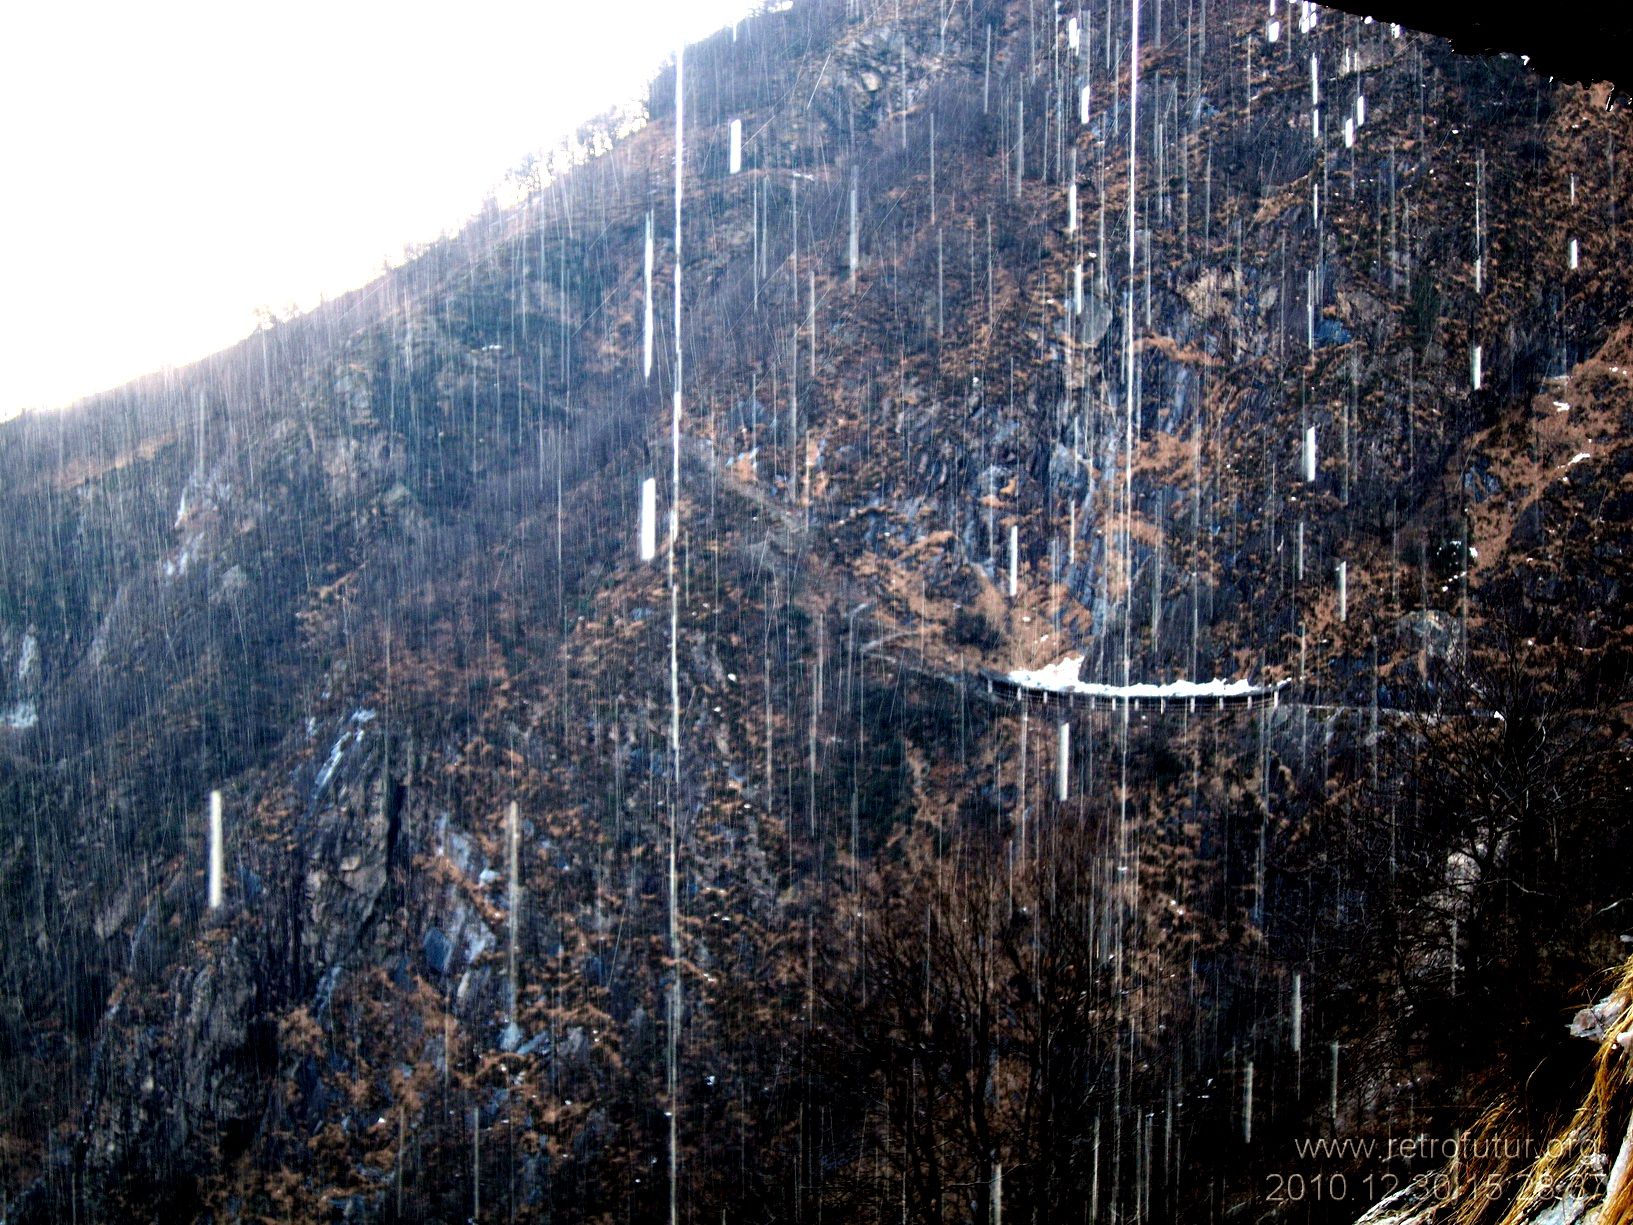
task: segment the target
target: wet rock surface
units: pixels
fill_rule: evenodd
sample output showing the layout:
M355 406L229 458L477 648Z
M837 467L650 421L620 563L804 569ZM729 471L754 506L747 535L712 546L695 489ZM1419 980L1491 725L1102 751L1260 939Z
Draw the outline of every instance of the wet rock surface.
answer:
M1504 61L1464 61L1433 40L1324 11L1269 38L1263 8L1229 4L1145 14L1137 107L1129 109L1128 13L799 3L690 51L686 395L675 579L634 555L641 480L655 473L667 501L669 371L642 372L643 229L672 165L672 75L654 86L649 127L511 210L488 212L368 289L262 332L169 384L140 382L66 414L0 426L0 880L7 951L0 959L0 1191L7 1220L453 1220L488 1211L516 1219L666 1219L670 1006L682 999L675 1076L686 1200L699 1219L856 1219L905 1210L915 1220L1063 1219L1094 1195L1121 1219L1259 1219L1270 1145L1310 1131L1445 1125L1465 1085L1542 1059L1532 1021L1618 952L1608 772L1624 746L1607 715L1628 658L1629 387L1627 112ZM1209 721L1123 710L1073 724L995 703L974 679L1072 655L1089 681L1291 680L1299 701ZM206 904L206 795L226 794L226 904ZM1538 648L1589 663L1530 689L1490 663ZM1485 813L1446 802L1433 777L1532 802ZM716 146L733 118L751 135L738 176ZM671 607L681 752L669 740ZM1570 836L1529 843L1539 810Z

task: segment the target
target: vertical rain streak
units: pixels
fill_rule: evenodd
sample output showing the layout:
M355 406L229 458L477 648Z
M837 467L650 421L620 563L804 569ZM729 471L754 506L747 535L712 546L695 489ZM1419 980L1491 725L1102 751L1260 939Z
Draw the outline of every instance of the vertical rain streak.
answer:
M642 561L653 561L656 556L656 522L657 518L656 491L656 477L645 477L642 482L640 494L639 555Z
M683 268L684 100L685 46L677 47L675 65L674 184L674 381L671 420L671 496L667 566L670 611L669 642L669 742L672 767L667 850L667 945L671 964L665 1032L667 1127L667 1158L670 1225L680 1225L678 1040L682 1005L677 862L682 799L681 718L679 675L679 588L675 558L680 534L680 469L684 376L682 272Z
M223 906L224 896L223 800L220 790L212 790L209 794L208 821L208 878L207 883L208 905L211 910L218 910Z
M1057 740L1056 799L1064 803L1070 798L1071 764L1071 726L1069 721L1063 720L1058 724Z
M646 217L644 256L643 355L643 377L649 380L652 372L655 339L654 334L653 268L654 254L653 214L649 211Z
M507 849L506 866L507 890L507 1007L509 1025L517 1025L518 991L518 954L520 915L522 899L520 856L520 822L518 801L512 800L507 807L506 838Z

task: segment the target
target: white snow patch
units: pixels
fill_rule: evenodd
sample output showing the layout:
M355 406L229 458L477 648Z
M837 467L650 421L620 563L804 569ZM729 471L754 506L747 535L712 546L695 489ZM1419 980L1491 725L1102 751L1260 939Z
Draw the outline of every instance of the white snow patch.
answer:
M38 657L38 641L33 632L25 633L21 646L16 671L17 681L26 683Z
M350 731L342 733L334 745L328 759L316 778L314 789L314 795L321 793L332 778L341 761L346 743L350 736Z
M1573 466L1588 459L1592 458L1591 454L1586 452L1579 452L1570 459L1566 466Z
M0 723L11 730L26 730L35 726L39 720L34 702L25 700L17 703L0 715Z
M166 578L174 578L185 575L199 551L203 538L203 532L197 532L188 536L173 559L166 559L162 564L164 574Z
M1553 405L1557 412L1562 412L1569 411L1571 405L1564 401L1554 400Z
M475 921L466 937L466 961L475 963L494 941L493 933L483 924L479 921Z
M1052 665L1033 670L1015 670L1008 674L1010 680L1025 688L1109 698L1176 698L1241 696L1269 692L1267 688L1242 680L1215 679L1204 682L1181 680L1162 683L1138 683L1122 686L1080 681L1078 676L1084 657L1080 655L1069 655Z
M206 476L197 472L189 478L181 493L173 529L180 529L193 511L201 508L207 510L216 508L231 495L231 486L221 477L219 468Z

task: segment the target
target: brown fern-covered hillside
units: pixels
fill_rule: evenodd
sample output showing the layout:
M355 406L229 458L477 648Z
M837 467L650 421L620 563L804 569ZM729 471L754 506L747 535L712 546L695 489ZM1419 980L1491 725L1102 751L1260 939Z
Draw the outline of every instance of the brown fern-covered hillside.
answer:
M1618 101L1397 27L1311 6L798 0L689 49L653 83L644 127L355 292L187 369L0 427L0 1213L6 1220L321 1221L1347 1221L1440 1161L1400 1136L1456 1137L1497 1096L1545 1142L1597 1072L1564 1027L1625 953L1629 472L1629 110ZM1040 691L1008 677L1072 657L1081 680ZM211 792L221 793L221 905L212 905ZM652 556L642 558L644 484L652 480Z

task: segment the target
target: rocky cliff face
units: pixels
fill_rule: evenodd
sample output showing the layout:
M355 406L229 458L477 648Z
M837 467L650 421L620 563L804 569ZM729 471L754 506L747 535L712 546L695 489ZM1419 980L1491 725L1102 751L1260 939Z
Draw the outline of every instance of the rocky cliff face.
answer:
M1625 529L1629 388L1627 111L1501 60L1465 59L1414 33L1314 8L1205 7L1129 9L797 3L690 50L686 64L680 488L671 489L673 74L653 86L650 125L510 210L494 210L371 286L187 370L4 428L0 644L1 1102L7 1219L649 1219L669 1212L671 1136L689 1218L1014 1217L1353 1216L1411 1164L1332 1159L1369 1196L1286 1203L1294 1139L1454 1127L1474 1085L1572 1074L1549 1013L1619 952ZM992 693L981 678L1077 654L1099 682L1221 677L1296 682L1273 709L1059 714ZM650 475L677 519L672 568L638 558L640 485ZM218 788L227 814L225 906L206 906L206 795Z

